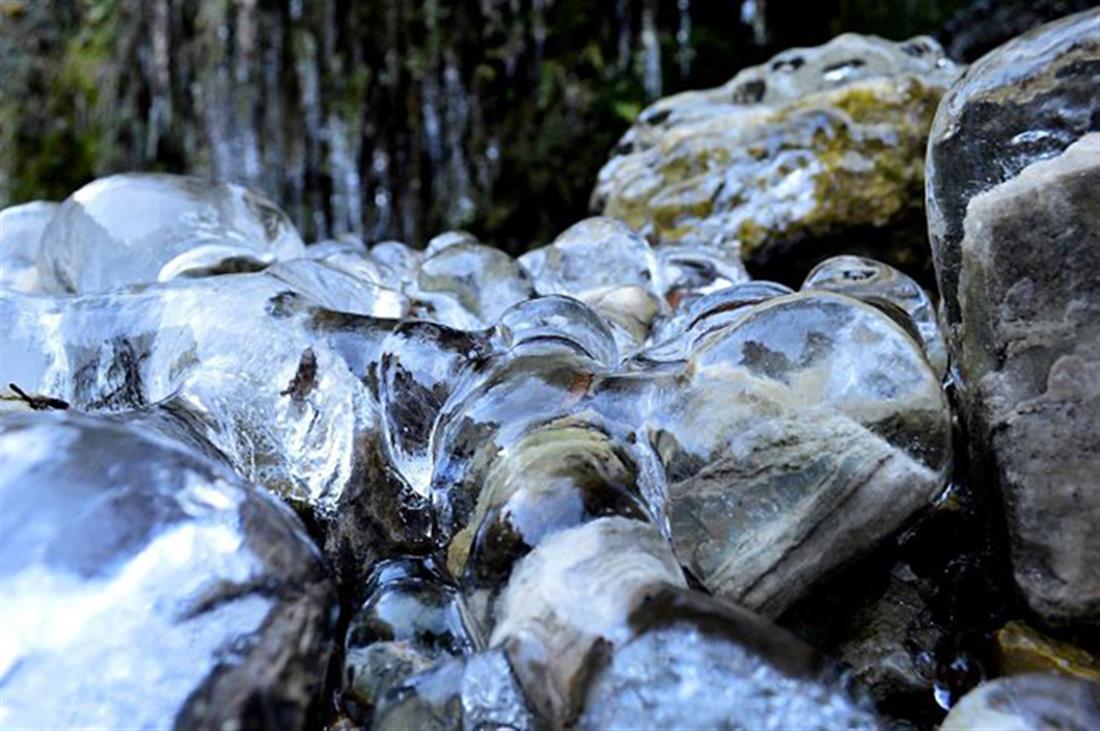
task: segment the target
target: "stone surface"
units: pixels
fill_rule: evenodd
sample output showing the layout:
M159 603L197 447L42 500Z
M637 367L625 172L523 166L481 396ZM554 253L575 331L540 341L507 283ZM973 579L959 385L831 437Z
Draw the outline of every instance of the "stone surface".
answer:
M1100 134L1089 134L1054 158L1031 164L1017 176L970 199L959 244L960 266L954 353L963 389L972 446L1000 483L1008 521L1016 580L1032 608L1053 621L1100 621L1100 541L1094 528L1100 523L1100 315L1100 209L1096 198L1100 185Z
M335 619L335 598L320 556L299 520L273 497L239 479L219 464L144 427L64 413L4 414L0 423L0 492L2 496L4 619L0 632L0 716L5 727L48 728L102 727L305 728L309 709L321 690Z
M869 704L856 699L845 687L840 674L821 660L810 647L751 613L696 593L670 587L655 587L630 615L628 638L589 656L582 711L575 727L581 729L630 728L722 728L748 731L761 728L815 728L874 729L880 727Z
M0 287L25 292L35 291L38 287L37 262L42 233L58 208L58 204L45 201L36 201L0 210Z
M1019 174L1028 164L1057 155L1088 131L1097 131L1100 123L1100 98L1094 93L1100 81L1100 10L1093 9L1038 27L988 53L973 64L943 98L934 121L928 146L926 191L928 226L950 339L956 341L951 331L960 321L958 286L963 249L964 221L971 198Z
M656 585L684 586L680 569L665 538L649 523L618 517L606 517L555 533L544 540L517 565L507 587L494 608L495 623L490 638L490 646L505 648L531 704L554 728L566 723L575 715L586 687L584 669L589 657L603 648L625 642L631 635L629 617Z
M901 564L893 568L882 592L875 599L843 619L830 618L829 625L841 625L837 657L851 667L856 677L878 702L890 701L900 695L930 695L935 678L933 653L943 632L931 621L927 598L919 585L919 581L908 566Z
M1088 731L1100 725L1100 683L1048 674L1031 674L996 679L982 684L963 697L952 709L940 727L941 731L983 731L987 729L1002 731L1036 731L1055 728L1067 731Z
M950 460L950 413L938 379L917 342L882 311L846 296L813 291L770 299L733 311L727 324L698 339L691 356L688 382L660 397L650 397L651 439L667 471L672 532L680 559L713 592L774 617L832 569L872 547L916 511L929 505L945 484Z
M1014 621L1006 624L994 634L998 668L1002 675L1012 675L1037 672L1053 672L1100 682L1100 660L1088 652L1067 642L1060 641L1045 635L1023 623Z
M941 377L946 374L948 362L946 344L931 299L921 286L910 277L887 264L863 257L843 255L822 261L808 274L802 285L802 290L823 290L846 294L878 307L897 320L908 329L915 332L924 349L930 363Z
M37 262L41 289L57 293L92 293L136 283L159 281L213 271L238 271L259 268L275 260L303 256L305 247L289 219L269 201L237 185L213 183L195 177L144 173L114 175L91 182L65 200L43 233Z
M846 34L820 47L785 51L763 65L744 70L720 88L685 93L664 99L644 110L600 173L592 205L660 242L697 242L738 247L744 258L763 264L787 256L792 247L814 253L821 238L849 235L861 228L878 228L919 217L923 191L924 149L931 120L940 96L959 72L933 40L921 37L897 44L874 37ZM901 258L922 258L924 253L908 251Z

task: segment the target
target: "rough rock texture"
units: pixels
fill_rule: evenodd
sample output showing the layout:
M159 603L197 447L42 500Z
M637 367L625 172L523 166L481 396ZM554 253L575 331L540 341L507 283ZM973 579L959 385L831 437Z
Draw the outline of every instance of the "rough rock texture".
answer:
M1016 580L1031 606L1050 620L1100 621L1100 484L1100 209L1100 134L1090 134L1053 159L1032 164L1011 180L974 197L968 204L961 247L956 355L969 411L971 438L995 468L1002 489L1008 519Z
M726 84L711 90L684 93L659 101L642 113L600 173L592 204L609 216L620 218L657 241L739 244L743 257L761 264L782 256L796 243L815 250L814 241L862 228L886 226L919 215L923 190L924 152L929 126L940 96L959 72L933 40L921 37L901 43L845 34L820 47L784 51L766 64L744 70Z
M1030 674L997 679L980 685L961 699L952 709L940 727L941 731L980 731L986 729L997 729L1001 731L1031 731L1035 729L1061 729L1065 731L1087 731L1100 727L1100 683L1048 674Z
M1096 198L1100 179L1100 135L1087 135L1100 127L1100 10L1093 9L1038 28L994 50L975 63L945 97L937 113L928 150L927 210L947 337L961 391L976 467L999 481L1007 512L1016 580L1032 608L1052 621L1100 621L1100 542L1094 532L1100 518L1100 322L1100 209Z
M1100 97L1095 93L1100 81L1100 10L1094 9L1039 27L999 47L974 63L944 97L934 120L928 147L926 191L928 226L947 323L954 328L959 322L958 284L962 253L963 223L970 198L1013 177L1030 163L1057 155L1084 134L1100 127Z
M336 602L319 554L296 517L281 503L198 453L139 426L63 413L4 413L0 432L0 492L2 496L4 621L0 628L0 717L6 727L63 728L146 728L176 725L183 728L303 728L325 673Z
M1001 675L1014 675L1035 672L1051 672L1100 682L1100 660L1085 650L1072 644L1049 637L1020 622L1012 621L998 629L995 636L997 666Z

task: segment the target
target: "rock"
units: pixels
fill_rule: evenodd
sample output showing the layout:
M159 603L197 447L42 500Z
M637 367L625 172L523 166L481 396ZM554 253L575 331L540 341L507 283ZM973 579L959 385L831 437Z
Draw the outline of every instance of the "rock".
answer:
M438 247L434 253L429 252L405 290L416 302L414 314L418 317L465 330L483 329L494 325L508 308L533 296L535 292L526 270L514 259L502 251L466 239Z
M274 261L302 256L305 247L290 221L274 204L237 185L207 182L196 177L161 174L133 173L100 178L80 189L63 202L43 234L37 262L41 289L56 293L82 293L101 292L121 286L224 271L254 270Z
M817 265L803 282L801 290L820 290L837 292L854 297L882 309L910 331L915 331L917 338L922 344L929 362L941 377L946 374L948 361L946 345L932 302L922 287L910 277L887 264L862 257L844 255L830 258Z
M4 620L0 633L3 725L46 728L105 727L304 728L324 677L335 618L335 599L320 555L295 516L279 502L198 453L141 427L71 413L3 414L0 430L0 492L3 496Z
M959 72L933 40L922 37L897 44L870 36L845 34L820 47L785 51L763 65L743 70L723 86L709 90L688 92L661 100L643 112L600 173L592 204L606 215L620 219L657 242L738 246L744 259L761 266L795 254L819 260L826 249L822 239L844 239L850 250L852 237L863 238L862 230L889 227L918 218L922 203L925 143L937 101ZM893 245L876 251L911 263L925 255Z
M1054 728L1070 731L1087 731L1100 725L1100 684L1078 679L1072 679L1052 674L1030 674L996 679L982 684L963 697L952 709L940 727L940 731L983 731L988 728L1002 731L1037 731Z
M431 535L423 500L402 484L385 460L378 409L365 378L377 365L382 342L394 322L320 308L276 273L264 272L176 281L101 294L58 298L0 292L0 346L6 356L0 362L0 382L15 384L28 393L49 395L83 411L122 413L153 412L179 432L192 433L209 443L239 475L283 497L321 528L329 557L338 573L357 572L391 551L410 551Z
M1056 20L1069 14L1086 10L1095 3L1091 0L967 0L945 23L937 34L951 58L968 62L973 62L990 51L1039 25Z
M430 731L450 731L454 729L508 729L514 731L527 731L541 727L529 708L506 653L498 648L460 658L448 659L430 669L411 677L400 686L392 690L374 713L372 727L384 731L405 731L409 729L424 729Z
M654 587L664 584L684 586L681 571L664 536L649 523L620 517L605 517L552 534L520 561L494 609L495 620L489 646L505 648L527 696L541 717L557 728L573 717L586 687L584 668L592 654L624 642L631 636L630 617Z
M1052 622L1100 621L1100 543L1094 530L1100 521L1100 303L1100 206L1096 206L1096 192L1100 187L1100 134L1089 134L1054 158L1031 164L1015 177L970 199L964 223L953 347L963 389L970 438L979 459L999 481L1006 510L1016 580L1031 607Z
M963 253L964 222L969 202L975 195L1005 182L1036 161L1054 157L1089 131L1095 131L1100 113L1100 100L1095 93L1100 77L1096 56L1100 53L1100 11L1094 9L1041 26L988 53L972 65L944 97L936 113L928 145L926 194L928 229L953 352L958 350L954 331L960 320L958 284Z
M344 697L368 709L377 707L384 696L411 676L435 665L444 658L462 656L473 652L482 646L457 589L428 561L407 557L384 561L376 565L367 584L365 601L350 619L345 645L344 664Z
M851 667L855 676L880 704L905 694L930 696L934 682L934 651L943 631L931 621L927 598L918 585L918 579L908 567L902 564L892 570L885 587L876 599L841 619L833 617L828 620L832 624L841 623L843 637L837 649L837 657Z
M648 242L629 227L619 221L602 217L594 217L576 223L561 234L549 245L532 250L520 257L519 261L531 275L536 290L540 295L563 294L585 301L588 297L616 287L635 286L649 290L656 295L662 294L658 280L659 270L656 258Z
M697 339L682 385L649 400L650 438L667 471L672 534L680 559L711 591L768 616L776 616L832 570L870 548L920 509L929 505L945 485L950 459L950 413L938 379L915 340L883 312L849 297L822 291L775 297L732 312L726 324Z
M854 696L845 686L841 674L794 637L745 610L675 587L657 587L629 614L627 639L590 655L578 729L630 728L722 728L735 729L780 728L823 728L876 729L880 726L870 705Z
M1046 636L1023 623L1014 621L1006 624L995 633L996 654L999 669L1002 675L1014 675L1036 672L1052 672L1100 682L1100 660L1079 647Z
M58 208L58 204L45 201L36 201L0 210L0 287L25 292L32 292L38 289L37 259L42 233Z

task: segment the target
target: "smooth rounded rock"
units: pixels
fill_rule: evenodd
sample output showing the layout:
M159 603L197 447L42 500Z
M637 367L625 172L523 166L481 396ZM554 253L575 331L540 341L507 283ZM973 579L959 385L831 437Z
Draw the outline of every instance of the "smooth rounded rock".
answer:
M258 727L303 728L324 676L335 617L335 597L320 555L296 517L275 499L190 449L138 426L67 413L4 414L0 428L0 493L3 497L4 622L0 631L0 715L5 727L67 728L86 727Z

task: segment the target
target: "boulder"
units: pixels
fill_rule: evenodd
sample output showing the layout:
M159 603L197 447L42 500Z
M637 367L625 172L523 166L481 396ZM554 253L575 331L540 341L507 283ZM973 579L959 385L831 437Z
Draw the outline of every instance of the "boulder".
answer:
M68 413L4 413L0 426L0 493L2 497L4 621L0 629L0 670L4 726L30 728L166 728L304 728L323 682L335 620L336 600L320 555L297 517L277 500L196 451L138 425Z
M1015 178L974 197L968 204L962 243L955 355L969 417L970 437L983 465L992 469L1001 488L1007 516L1015 578L1032 608L1052 621L1095 621L1100 620L1100 489L1100 209L1095 198L1100 187L1100 134L1090 134L1052 160L1034 163Z
M845 34L820 47L785 50L765 64L743 70L720 88L682 93L659 101L641 114L599 174L592 206L629 224L659 243L699 242L737 247L748 261L762 266L793 254L821 259L822 239L843 239L847 250L867 231L921 219L925 142L937 102L959 72L933 40L922 37L896 44L876 37ZM925 258L925 253L907 248L899 239L874 253L893 252L895 261ZM923 230L915 239L924 247Z

